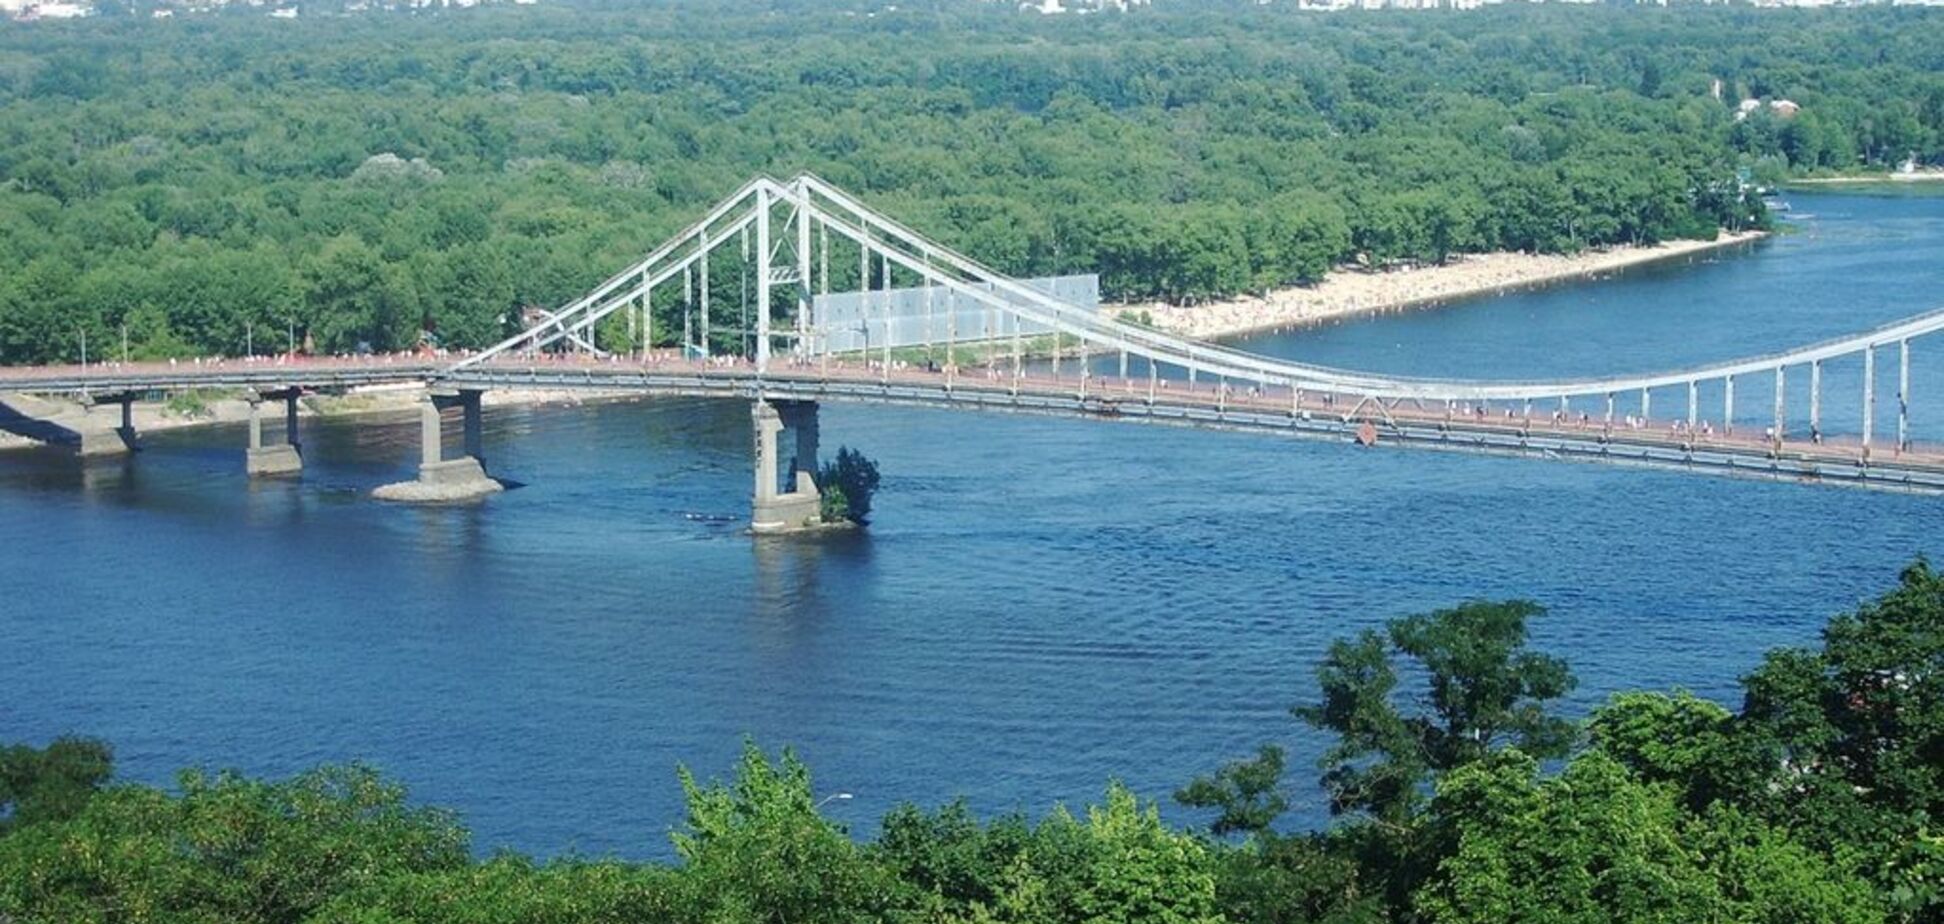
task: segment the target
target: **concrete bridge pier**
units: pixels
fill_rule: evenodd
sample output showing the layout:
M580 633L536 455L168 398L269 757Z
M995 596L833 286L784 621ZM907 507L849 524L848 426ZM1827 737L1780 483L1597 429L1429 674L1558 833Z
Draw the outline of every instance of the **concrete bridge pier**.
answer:
M302 461L299 449L297 421L297 402L302 390L295 388L251 392L247 398L249 402L249 443L246 452L246 471L251 477L274 476L292 474L302 471ZM285 407L285 422L283 442L266 445L263 435L262 406L266 401L283 400Z
M429 391L420 406L421 434L421 459L416 480L381 486L373 494L380 499L416 503L442 503L473 500L504 490L504 485L487 475L483 465L482 389L462 388ZM461 408L465 454L449 459L444 456L443 410L453 407Z
M139 395L135 392L111 394L82 394L77 401L51 400L14 392L0 393L0 431L11 433L83 458L123 455L137 448L137 434L133 422L132 405ZM107 403L119 405L118 425L96 410Z
M91 417L102 404L119 404L119 425L111 428L88 426L75 427L75 443L76 455L86 458L124 454L137 448L137 433L133 423L132 404L139 396L134 391L107 395L84 394L81 399L84 415Z
M134 429L134 399L139 396L133 391L123 391L117 395L82 395L82 415L91 416L102 405L121 405L121 425L108 428L101 426L79 426L75 429L74 453L87 460L100 455L119 455L136 448L136 433Z
M821 526L821 497L816 481L819 435L817 402L758 398L752 409L754 435L755 483L751 529L758 533L786 532ZM793 450L786 460L781 456L780 443ZM779 439L786 429L794 439L788 444Z

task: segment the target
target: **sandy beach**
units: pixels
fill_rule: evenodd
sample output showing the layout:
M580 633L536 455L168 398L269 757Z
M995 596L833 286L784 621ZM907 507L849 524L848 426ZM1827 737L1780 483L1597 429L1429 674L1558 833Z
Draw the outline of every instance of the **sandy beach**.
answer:
M1646 247L1619 247L1573 255L1495 253L1458 256L1445 265L1381 271L1339 269L1314 286L1281 289L1260 297L1243 297L1191 306L1150 303L1102 305L1101 311L1109 316L1146 315L1157 329L1201 340L1313 325L1355 315L1423 307L1578 278L1598 276L1634 266L1747 244L1764 236L1762 231L1723 233L1714 241L1674 241Z
M1920 183L1944 181L1944 169L1928 169L1907 172L1899 171L1883 174L1869 175L1791 179L1781 184L1785 188L1799 186L1826 185L1878 185L1888 183Z

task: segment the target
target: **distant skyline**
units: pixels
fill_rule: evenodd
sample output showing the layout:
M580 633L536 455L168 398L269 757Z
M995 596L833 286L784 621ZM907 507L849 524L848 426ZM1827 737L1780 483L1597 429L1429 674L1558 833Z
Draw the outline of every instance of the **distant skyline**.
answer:
M1638 5L1740 5L1763 7L1944 6L1944 0L1256 0L1260 6L1285 5L1308 11L1333 12L1352 10L1472 10L1507 4ZM303 10L356 13L375 10L460 9L499 4L533 5L544 0L316 0L158 0L137 4L120 4L133 9L136 14L158 19L171 17L178 12L208 11L239 6L262 9L265 15L294 19ZM964 0L969 3L1012 4L1023 13L1046 15L1084 15L1108 12L1126 12L1155 5L1156 0ZM100 13L98 0L0 0L0 13L17 22L82 18ZM1165 5L1180 5L1180 0L1160 0ZM884 10L897 10L897 4L886 4Z

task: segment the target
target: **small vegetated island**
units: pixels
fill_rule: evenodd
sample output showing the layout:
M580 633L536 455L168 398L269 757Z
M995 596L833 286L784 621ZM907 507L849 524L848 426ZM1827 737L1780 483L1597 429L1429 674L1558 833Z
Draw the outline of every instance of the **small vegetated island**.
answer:
M1944 18L1922 9L1802 10L1511 6L1473 11L1302 12L1292 5L1186 0L1094 15L1037 16L1007 3L942 0L889 4L812 0L527 5L412 12L370 4L299 3L295 19L246 4L155 19L153 2L101 3L99 17L6 25L0 39L0 363L75 361L82 351L147 358L301 349L324 352L482 346L518 327L525 307L561 305L666 237L753 173L812 170L1011 276L1098 271L1107 299L1187 304L1315 282L1336 266L1426 264L1473 252L1553 253L1713 236L1771 221L1750 187L1801 174L1886 170L1944 160ZM681 329L672 302L656 328L665 342ZM717 287L733 292L737 267L723 265Z
M402 788L363 766L327 767L278 782L190 770L170 790L113 782L108 746L85 738L0 748L0 920L24 922L233 922L237 924L453 924L457 922L1169 922L1935 922L1944 911L1944 578L1920 560L1881 598L1829 621L1819 646L1774 650L1743 678L1738 710L1677 691L1618 693L1580 722L1561 716L1555 702L1575 684L1568 662L1527 646L1527 623L1544 612L1529 602L1477 602L1393 621L1332 645L1317 670L1320 697L1293 710L1303 727L1334 740L1318 770L1335 822L1324 831L1297 832L1277 823L1299 788L1276 745L1187 784L1174 798L1205 811L1206 827L1178 829L1117 783L1097 806L980 820L962 806L896 808L867 843L822 817L808 768L787 753L775 760L750 743L732 781L706 782L680 772L689 807L670 864L575 858L543 862L507 852L479 860L453 815L409 803Z

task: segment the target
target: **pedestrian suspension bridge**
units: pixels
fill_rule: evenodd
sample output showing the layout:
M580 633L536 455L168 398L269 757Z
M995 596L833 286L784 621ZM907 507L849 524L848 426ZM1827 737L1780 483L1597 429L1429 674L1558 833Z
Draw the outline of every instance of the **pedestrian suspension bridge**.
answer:
M324 363L189 372L134 369L0 371L0 391L62 391L125 395L148 389L223 384L254 387L267 397L379 381L423 380L429 384L421 478L436 482L457 463L457 482L482 478L479 394L494 388L540 388L745 399L753 403L756 464L754 525L759 529L788 529L816 513L817 406L837 401L1101 418L1273 433L1356 443L1509 454L1944 494L1944 446L1914 440L1910 411L1913 341L1944 328L1944 311L1935 311L1861 333L1768 355L1657 374L1536 381L1494 381L1387 376L1276 359L1131 324L994 271L868 207L833 185L807 173L786 182L758 176L657 249L558 310L536 312L528 329L450 364L377 367ZM841 332L819 311L833 292L860 292L863 317L846 316ZM445 459L441 409L462 408L466 451ZM1845 385L1841 394L1825 389L1825 369Z

